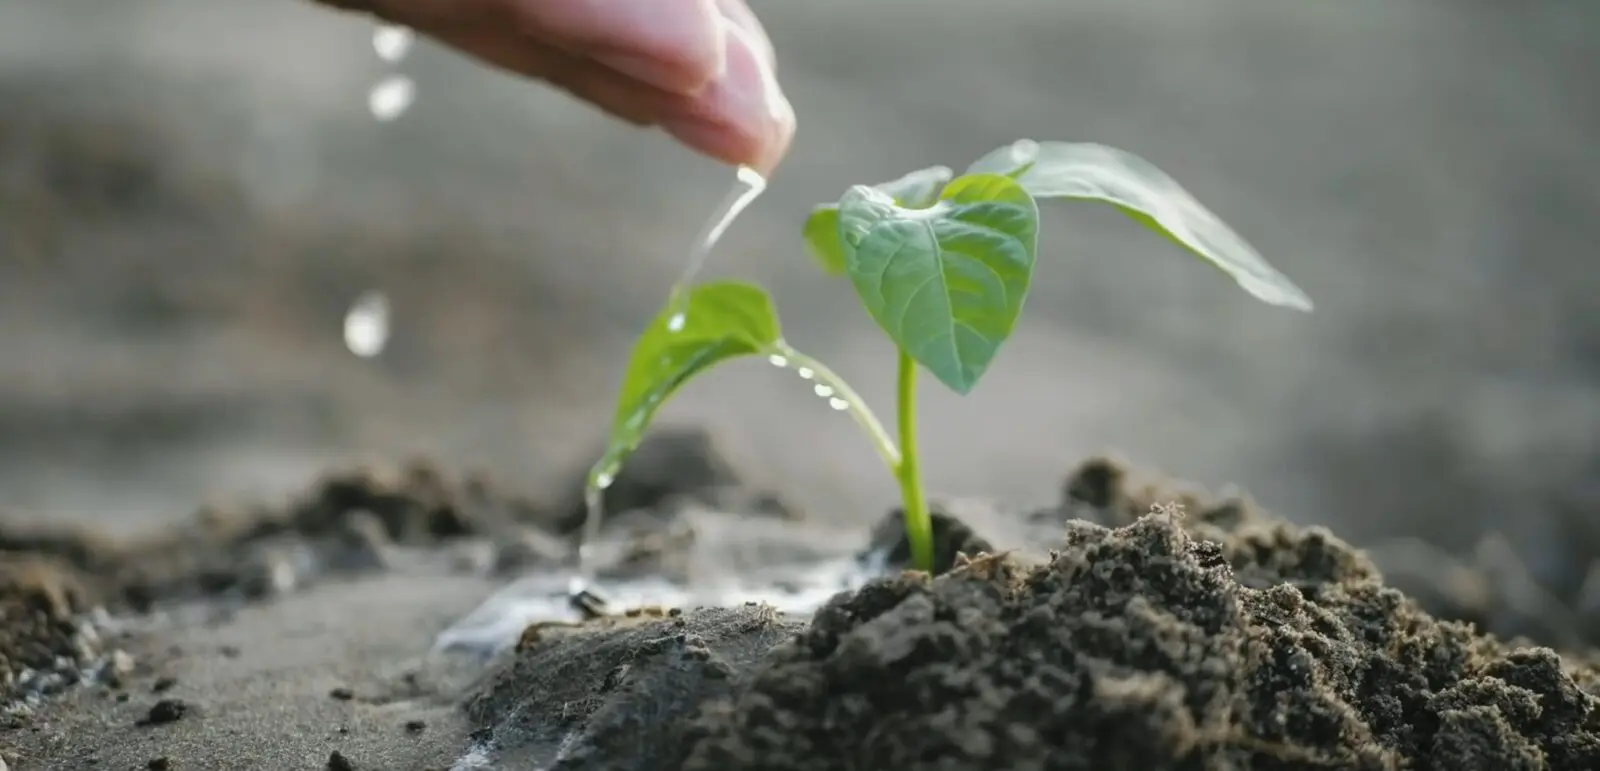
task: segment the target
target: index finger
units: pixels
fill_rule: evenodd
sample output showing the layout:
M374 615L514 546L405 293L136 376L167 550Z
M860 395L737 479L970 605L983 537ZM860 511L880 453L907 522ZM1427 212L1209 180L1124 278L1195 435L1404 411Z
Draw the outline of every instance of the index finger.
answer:
M502 22L543 43L594 59L627 75L672 93L693 94L722 74L726 46L719 27L717 0L371 0L375 11L398 22L414 26L425 32L455 26L481 27L486 23Z

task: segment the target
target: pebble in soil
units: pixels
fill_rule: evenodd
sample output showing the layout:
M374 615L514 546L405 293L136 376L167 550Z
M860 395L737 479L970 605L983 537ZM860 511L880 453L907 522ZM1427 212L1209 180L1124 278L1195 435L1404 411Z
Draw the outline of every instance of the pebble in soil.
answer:
M1064 533L1048 560L969 554L937 579L909 572L836 597L808 623L755 605L530 629L514 654L467 704L468 715L490 727L487 745L512 760L562 771L644 769L803 771L1016 769L1045 771L1283 769L1600 769L1599 671L1539 647L1513 647L1456 622L1438 620L1384 582L1369 560L1322 528L1302 528L1265 516L1242 498L1211 502L1196 492L1133 482L1119 465L1096 460L1069 478L1061 505L1032 517ZM1148 515L1152 503L1181 503L1189 516Z

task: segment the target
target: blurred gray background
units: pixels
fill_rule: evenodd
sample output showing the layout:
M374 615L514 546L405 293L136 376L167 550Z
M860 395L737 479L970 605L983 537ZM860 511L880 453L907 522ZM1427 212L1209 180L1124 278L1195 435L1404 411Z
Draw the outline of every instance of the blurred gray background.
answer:
M1054 497L1061 476L1081 457L1104 450L1206 485L1238 484L1291 520L1329 524L1354 541L1413 534L1462 550L1491 528L1547 544L1549 515L1600 479L1600 4L1578 0L752 0L774 39L800 128L792 156L712 258L710 272L766 282L775 292L791 342L831 362L884 412L891 410L892 354L847 287L815 271L797 232L808 205L933 162L957 166L1018 137L1108 142L1142 155L1168 171L1315 297L1311 316L1270 308L1115 213L1084 205L1048 205L1040 272L1020 330L974 395L961 400L926 382L922 433L931 488L1022 502ZM610 122L566 97L422 44L400 68L418 82L417 104L396 123L379 125L365 111L366 90L389 70L371 51L371 23L292 0L0 0L0 507L129 530L188 514L200 502L280 497L336 463L430 455L449 469L489 469L507 486L542 496L596 453L630 337L654 312L731 173L652 134ZM713 426L747 472L820 516L866 524L893 502L894 487L853 425L784 374L751 362L693 383L666 416ZM395 336L382 358L361 361L342 347L341 317L369 287L391 294Z

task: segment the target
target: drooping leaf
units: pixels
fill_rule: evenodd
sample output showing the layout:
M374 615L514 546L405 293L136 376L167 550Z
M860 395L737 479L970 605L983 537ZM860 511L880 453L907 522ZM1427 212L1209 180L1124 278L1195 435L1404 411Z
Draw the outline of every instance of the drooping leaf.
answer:
M730 281L701 284L670 300L635 343L618 398L605 455L595 467L610 475L637 446L658 411L683 384L718 364L739 357L766 352L781 340L780 324L770 297L761 288L747 283Z
M936 203L924 209L905 208L879 187L855 186L840 201L840 231L847 272L869 313L901 349L959 394L970 393L1012 331L1023 306L1035 263L1038 228L1038 208L1032 197L1014 180L1003 175L979 174L960 177L944 188Z
M1283 274L1273 267L1246 241L1170 177L1145 159L1123 150L1095 143L1041 142L1022 140L984 155L968 169L968 173L990 173L1011 176L1036 198L1063 198L1098 201L1112 204L1136 221L1166 237L1229 275L1247 292L1265 303L1305 311L1313 310L1310 298Z
M845 272L843 248L839 241L838 204L824 204L814 208L804 225L803 235L823 270L830 275L840 275ZM890 195L899 205L909 208L926 208L936 201L940 192L953 176L953 170L945 166L934 166L912 172L897 179L872 186Z

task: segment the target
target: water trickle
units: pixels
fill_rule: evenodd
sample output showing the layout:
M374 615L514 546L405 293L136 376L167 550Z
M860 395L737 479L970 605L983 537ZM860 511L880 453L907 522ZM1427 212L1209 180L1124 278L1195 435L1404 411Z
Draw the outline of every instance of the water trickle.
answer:
M702 268L709 254L737 216L751 204L767 187L766 179L752 168L741 166L736 169L734 184L728 194L713 212L691 246L685 266L672 289L668 303L674 309L666 324L668 331L676 333L684 330L688 321L686 305L693 281ZM592 471L585 492L585 521L578 551L580 576L587 578L593 570L592 547L598 537L603 511L603 492L613 481L627 449L609 445ZM774 364L783 359L779 356L773 356Z
M381 353L389 337L390 317L390 306L386 294L373 290L364 293L356 299L347 312L344 322L344 339L347 348L355 355L364 358L371 358Z
M763 193L767 185L766 179L752 168L740 165L736 170L736 180L728 194L715 210L693 242L683 270L674 288L676 293L685 293L704 265L709 254L738 215Z

